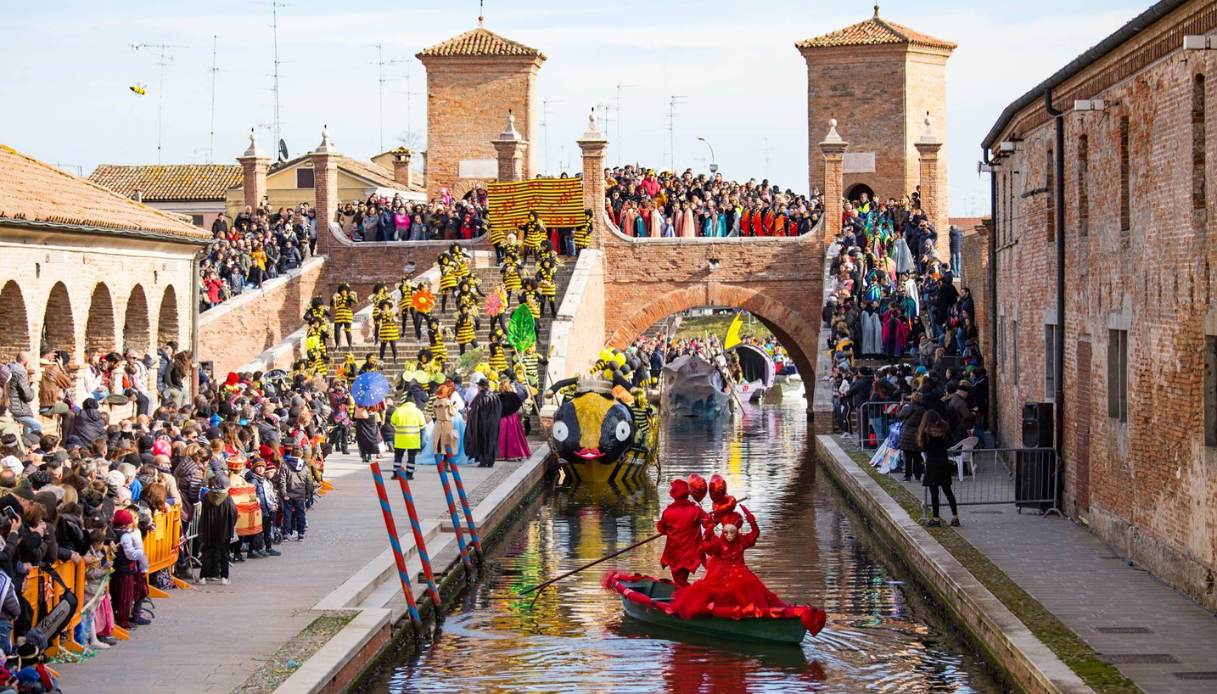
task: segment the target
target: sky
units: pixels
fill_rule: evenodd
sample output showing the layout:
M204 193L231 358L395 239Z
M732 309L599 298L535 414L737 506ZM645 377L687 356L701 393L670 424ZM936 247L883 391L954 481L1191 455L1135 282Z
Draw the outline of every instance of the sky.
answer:
M426 149L425 69L413 54L477 25L478 0L281 0L277 6L270 0L50 0L35 3L1 0L7 20L0 30L0 90L7 104L0 112L0 143L85 176L99 163L230 163L246 148L251 127L268 153L274 140L274 51L272 12L278 12L279 132L292 157L317 147L323 124L341 153L363 159L400 144ZM873 1L773 0L760 4L709 0L689 2L618 0L614 2L487 0L485 27L543 51L547 57L538 77L536 164L543 173L579 170L577 145L589 108L599 105L610 162L705 171L712 157L729 179L768 178L777 185L805 192L807 181L806 71L794 43L871 17ZM989 183L978 174L979 143L1006 105L1149 6L1149 0L1025 0L1015 3L967 0L881 0L881 17L960 44L948 64L947 150L951 215L987 214ZM147 89L142 97L129 89L133 84Z

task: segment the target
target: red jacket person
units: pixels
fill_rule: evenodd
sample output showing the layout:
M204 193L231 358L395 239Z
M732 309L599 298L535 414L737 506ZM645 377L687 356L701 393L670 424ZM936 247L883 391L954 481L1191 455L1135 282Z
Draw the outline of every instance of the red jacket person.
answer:
M704 561L703 539L701 530L705 513L700 506L689 500L689 484L684 479L676 479L671 483L670 495L674 500L663 512L657 524L657 531L667 537L661 560L661 566L671 569L674 583L679 587L688 586L688 578Z

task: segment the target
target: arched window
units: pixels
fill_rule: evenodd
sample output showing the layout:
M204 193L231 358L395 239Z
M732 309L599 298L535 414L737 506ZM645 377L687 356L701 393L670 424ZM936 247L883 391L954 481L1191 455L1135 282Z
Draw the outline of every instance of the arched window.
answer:
M0 290L0 360L7 362L15 360L18 352L31 349L26 307L23 295L16 281L9 280Z

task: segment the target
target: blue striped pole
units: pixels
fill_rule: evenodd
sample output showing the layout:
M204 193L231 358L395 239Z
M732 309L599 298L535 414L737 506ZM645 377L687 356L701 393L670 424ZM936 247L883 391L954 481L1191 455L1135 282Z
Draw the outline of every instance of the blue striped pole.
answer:
M482 550L477 529L473 516L470 503L468 499L458 467L450 457L446 457L445 462L453 477L453 481L457 489L467 523L472 545L481 556Z
M443 487L448 507L458 544L463 565L467 568L472 567L462 530L462 525L460 521L446 471L446 461L449 454L445 454L436 457L436 465Z
M393 552L403 592L407 602L408 612L413 623L417 627L421 626L421 620L413 594L412 585L403 555L388 499L382 473L378 462L372 460L370 467L388 535L391 548Z
M438 592L433 574L431 562L427 551L411 490L406 477L402 474L397 476L410 521L412 532L427 583L429 594L438 614L442 608L442 602Z

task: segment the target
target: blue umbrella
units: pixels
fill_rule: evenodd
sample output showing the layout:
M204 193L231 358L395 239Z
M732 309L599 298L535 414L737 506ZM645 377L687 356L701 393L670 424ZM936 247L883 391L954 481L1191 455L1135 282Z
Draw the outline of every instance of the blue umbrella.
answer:
M389 393L390 387L388 380L381 372L369 371L358 376L352 384L350 392L356 404L365 407L370 407L381 403Z

